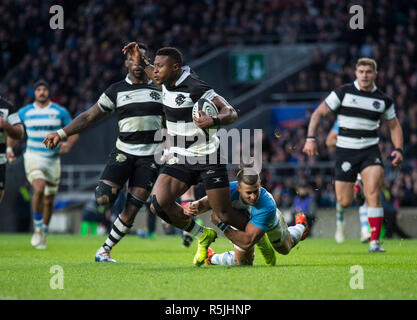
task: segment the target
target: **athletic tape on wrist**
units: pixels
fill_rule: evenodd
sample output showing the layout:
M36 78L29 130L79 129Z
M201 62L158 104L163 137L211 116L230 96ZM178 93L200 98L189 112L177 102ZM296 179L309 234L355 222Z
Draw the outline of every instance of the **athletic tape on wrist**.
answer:
M224 231L228 226L228 225L220 221L220 222L217 223L217 227L222 231Z
M57 132L57 133L61 139L66 139L67 137L67 135L63 129L59 129Z

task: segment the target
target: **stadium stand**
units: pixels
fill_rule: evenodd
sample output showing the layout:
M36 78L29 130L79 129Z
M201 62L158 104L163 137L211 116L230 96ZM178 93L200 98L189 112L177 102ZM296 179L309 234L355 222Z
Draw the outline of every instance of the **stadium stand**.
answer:
M354 31L347 28L350 16L348 12L349 1L297 0L238 0L216 0L194 1L190 0L132 1L100 0L80 1L19 1L5 0L0 3L0 12L4 13L0 22L0 42L2 47L0 61L0 92L19 107L33 101L32 84L41 77L51 83L52 100L67 107L74 116L93 105L108 84L118 80L123 72L123 57L120 52L122 45L132 40L148 42L151 52L162 46L168 45L181 48L187 62L200 57L216 48L240 45L259 45L325 42L341 42L350 45L347 53L324 55L319 50L312 52L313 60L310 66L296 75L296 80L286 82L284 90L279 93L329 92L336 86L352 80L354 64L358 57L367 56L377 59L379 73L377 84L380 88L395 98L397 113L404 132L406 160L413 161L414 165L404 165L394 181L386 181L397 206L417 206L417 54L415 42L416 36L417 12L410 1L359 1L370 18L365 23L365 31ZM305 163L307 157L301 152L307 123L307 119L297 129L282 131L278 138L273 135L263 137L264 161L271 163ZM291 180L273 181L271 171L265 170L263 179L266 187L275 194L279 204L290 200L295 193ZM322 181L319 175L311 181L320 206L334 206L335 196L331 182ZM49 25L49 7L53 4L62 4L65 10L65 30L50 30ZM331 121L325 121L318 134L320 161L333 161L333 151L325 148L324 140L332 125ZM381 126L382 137L381 150L386 160L392 148L386 126Z

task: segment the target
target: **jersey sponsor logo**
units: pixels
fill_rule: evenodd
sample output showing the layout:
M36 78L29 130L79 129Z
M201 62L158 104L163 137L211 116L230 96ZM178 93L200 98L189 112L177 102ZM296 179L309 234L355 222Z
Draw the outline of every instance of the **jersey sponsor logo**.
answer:
M376 158L375 161L376 164L380 164L381 163L381 159L380 158Z
M353 104L357 104L357 102L355 98L351 98L351 101L349 101Z
M155 91L151 91L150 94L149 94L152 99L156 101L161 99L161 95L157 92Z
M185 101L186 97L182 94L178 94L175 100L175 101L178 106L182 105Z
M210 170L205 173L207 174L212 174L216 172L214 170Z
M352 167L350 162L344 161L341 166L342 170L345 172L349 171L351 168Z
M213 178L213 183L218 183L222 182L222 177L215 177L217 178Z
M119 153L116 157L117 158L115 158L117 162L121 163L127 160L127 157L124 155Z
M133 98L129 95L130 94L126 95L123 97L123 101L131 100Z

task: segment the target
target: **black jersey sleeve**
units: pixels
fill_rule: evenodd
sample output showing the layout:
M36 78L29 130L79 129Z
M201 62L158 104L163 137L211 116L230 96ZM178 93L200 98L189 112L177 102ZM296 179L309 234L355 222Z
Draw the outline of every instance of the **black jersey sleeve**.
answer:
M114 84L110 86L101 94L97 103L102 111L105 112L110 112L116 109L117 97L117 92L115 84Z

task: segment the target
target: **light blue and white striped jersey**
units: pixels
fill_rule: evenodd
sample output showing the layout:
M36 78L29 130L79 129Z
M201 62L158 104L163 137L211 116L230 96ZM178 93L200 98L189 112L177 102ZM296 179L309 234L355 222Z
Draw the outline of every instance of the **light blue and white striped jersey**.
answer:
M230 187L232 206L237 209L247 209L250 214L250 218L249 222L261 229L265 231L268 231L275 227L278 224L277 209L275 201L271 194L265 189L261 187L260 195L256 205L252 206L245 204L241 199L240 194L237 188L238 183L239 182L235 181L230 183Z
M46 157L57 157L59 154L59 147L51 150L47 148L42 142L47 135L60 129L67 125L71 122L71 117L68 111L63 107L55 103L51 102L46 108L39 108L33 103L19 109L18 114L21 120L24 125L27 136L26 147L26 152L34 153Z

